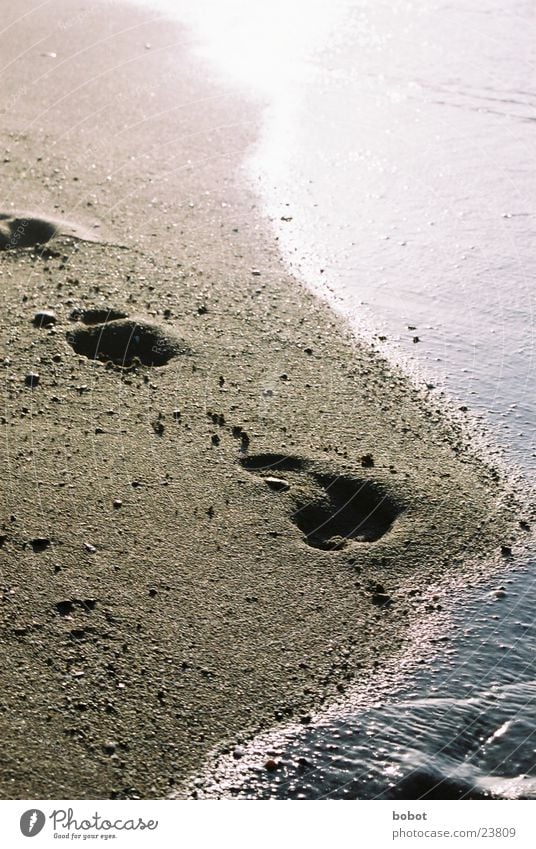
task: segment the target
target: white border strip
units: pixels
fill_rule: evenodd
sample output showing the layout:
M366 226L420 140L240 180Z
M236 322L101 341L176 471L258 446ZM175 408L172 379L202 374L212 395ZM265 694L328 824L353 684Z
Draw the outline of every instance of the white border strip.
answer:
M108 801L23 800L19 801L0 801L1 844L7 848L64 846L68 844L128 847L134 846L215 848L250 849L257 847L324 849L334 846L373 849L387 847L473 847L511 847L517 849L532 849L535 845L534 825L536 810L533 801L435 801L431 802L353 801L337 802L305 801L300 803L251 801L245 804L237 801Z

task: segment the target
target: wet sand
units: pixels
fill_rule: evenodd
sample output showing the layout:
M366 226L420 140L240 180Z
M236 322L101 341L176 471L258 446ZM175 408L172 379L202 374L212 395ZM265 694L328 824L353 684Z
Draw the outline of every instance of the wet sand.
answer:
M460 425L446 417L435 401L372 350L358 344L327 306L316 301L282 266L275 239L239 169L256 137L260 107L240 99L191 57L187 32L136 10L55 1L33 11L34 2L3 10L3 163L1 284L2 454L3 475L0 526L2 577L1 795L5 798L164 798L203 764L211 747L308 713L361 677L381 673L382 664L404 648L409 628L420 618L429 633L451 581L474 576L494 557L508 557L514 517L497 470L479 460ZM44 231L32 219L51 221L56 235L44 249L11 242L24 221L23 233Z

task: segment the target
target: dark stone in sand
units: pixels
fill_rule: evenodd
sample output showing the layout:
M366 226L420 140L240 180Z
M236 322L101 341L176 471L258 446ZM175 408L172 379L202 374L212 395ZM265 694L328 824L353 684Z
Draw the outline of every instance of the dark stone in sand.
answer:
M182 340L154 325L142 320L121 319L86 327L80 327L67 333L67 340L77 353L89 358L112 362L120 366L128 366L136 362L153 366L161 366L177 355L189 353L189 350Z
M49 310L41 310L36 312L34 316L33 322L36 327L46 328L56 324L57 319L55 313Z
M27 387L33 388L37 386L40 382L40 378L39 374L33 372L29 372L25 377L25 383Z

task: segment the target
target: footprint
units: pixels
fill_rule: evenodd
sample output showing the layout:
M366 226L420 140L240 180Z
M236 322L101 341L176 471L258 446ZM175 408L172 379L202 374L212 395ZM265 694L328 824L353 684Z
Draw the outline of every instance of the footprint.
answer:
M0 213L0 250L13 250L27 248L45 244L59 234L73 236L85 241L95 241L95 235L82 228L65 221L42 218L29 213Z
M312 462L297 457L278 454L260 454L239 459L242 467L260 476L272 491L287 493L293 507L290 512L290 519L303 533L305 542L315 548L326 550L339 550L352 543L371 543L385 536L403 509L379 482L357 476L332 474L316 471ZM286 479L279 476L285 473Z
M191 353L181 339L157 326L144 321L124 318L75 329L66 334L67 341L77 353L92 359L111 362L123 367L131 365L136 362L152 366L161 366L177 355Z
M41 218L11 216L0 213L0 249L5 250L32 247L38 244L44 244L54 237L59 231L59 225Z

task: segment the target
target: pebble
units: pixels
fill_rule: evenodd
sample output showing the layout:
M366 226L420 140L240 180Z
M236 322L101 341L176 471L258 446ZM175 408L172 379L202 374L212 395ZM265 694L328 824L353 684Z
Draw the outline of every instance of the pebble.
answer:
M118 509L121 508L122 504L123 503L121 499L117 498L116 497L113 501L113 505L114 509Z
M95 553L97 549L96 548L96 547L91 544L87 542L84 542L84 547L87 552L91 553Z
M275 491L286 491L290 489L290 483L284 479L272 476L264 477L264 479L269 488Z
M40 380L39 374L33 372L29 372L25 377L24 381L27 386L31 388L35 387L39 384Z
M34 325L38 327L45 328L55 325L57 320L54 312L50 310L40 310L35 313L33 321Z

